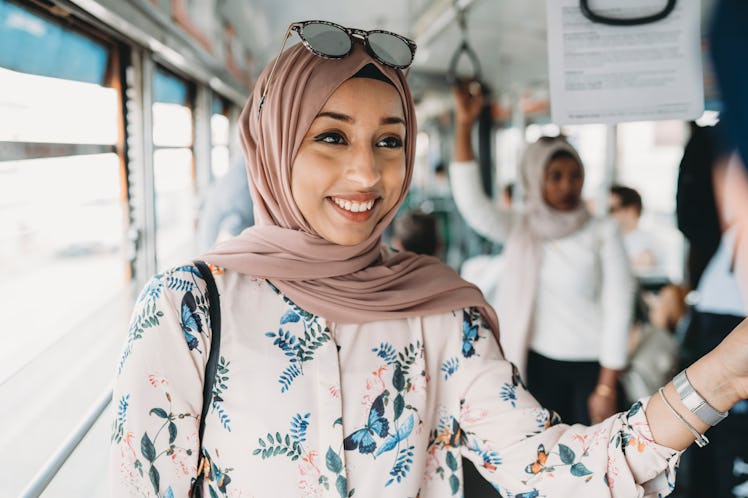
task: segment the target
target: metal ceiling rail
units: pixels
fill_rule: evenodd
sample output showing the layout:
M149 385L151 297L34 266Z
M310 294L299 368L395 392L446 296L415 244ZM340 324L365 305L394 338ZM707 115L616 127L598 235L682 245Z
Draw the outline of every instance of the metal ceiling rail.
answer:
M27 487L23 490L19 496L21 498L37 498L42 494L49 484L101 415L109 404L112 398L112 389L110 386L97 400L92 406L89 411L73 432L54 453L45 464L37 473Z

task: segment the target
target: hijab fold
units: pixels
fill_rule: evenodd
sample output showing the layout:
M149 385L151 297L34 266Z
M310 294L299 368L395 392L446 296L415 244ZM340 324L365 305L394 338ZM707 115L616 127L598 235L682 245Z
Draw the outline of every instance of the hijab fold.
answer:
M254 202L256 225L245 230L237 237L218 244L201 258L211 263L241 273L268 279L282 292L305 310L339 323L363 323L376 320L398 319L446 312L466 307L478 307L498 340L498 319L477 288L461 279L456 272L435 258L406 252L390 255L381 248L381 236L405 198L413 171L415 143L417 131L413 101L402 71L382 65L368 55L358 42L349 56L339 60L327 60L314 55L301 44L289 48L280 55L262 110L258 115L259 95L254 91L240 115L240 133L247 166L250 189ZM406 176L398 202L379 222L368 239L354 246L337 245L319 236L308 224L294 201L291 190L292 165L299 147L311 124L328 99L339 86L370 63L392 82L402 101L406 124ZM265 87L271 65L262 72L255 86L258 90Z
M505 262L498 294L498 310L502 318L503 332L501 342L506 357L517 365L521 374L525 374L528 348L532 327L532 316L534 312L545 241L566 237L579 230L590 219L590 214L584 203L580 203L576 208L570 211L559 211L550 207L543 199L542 187L546 167L554 154L562 150L569 154L583 167L581 159L575 149L564 139L560 138L542 138L527 147L520 166L521 182L527 201L526 210L512 230L506 242Z

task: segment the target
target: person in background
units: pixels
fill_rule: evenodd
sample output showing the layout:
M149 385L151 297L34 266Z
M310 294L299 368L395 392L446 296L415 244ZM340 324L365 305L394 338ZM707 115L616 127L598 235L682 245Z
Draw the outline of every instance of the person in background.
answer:
M214 182L207 191L199 211L197 229L198 251L204 252L211 248L215 243L235 236L254 223L252 198L249 194L247 174L244 157L239 157L230 164L225 175Z
M634 324L629 342L630 364L621 377L621 383L628 402L633 402L637 399L655 393L660 386L676 373L679 365L678 341L674 333L686 314L685 289L673 284L668 284L656 291L646 291L643 295L647 318Z
M438 257L441 250L441 239L438 226L438 221L435 215L417 210L410 210L396 217L393 224L394 226L391 243L394 248L399 251L410 251L417 254L428 255Z
M665 495L671 491L680 453L716 422L702 412L691 412L687 396L670 382L656 395L591 427L564 425L527 391L517 370L501 353L497 315L475 288L438 260L408 252L393 253L381 244L381 235L405 199L415 166L416 111L403 69L411 63L416 45L396 34L345 29L330 23L309 21L292 24L286 34L297 33L306 43L287 48L261 74L239 120L257 223L200 257L213 266L205 275L189 262L153 277L139 297L115 383L110 483L113 496L190 497L195 484L204 496L439 497L462 496L461 455L471 459L483 476L508 497L573 496L578 497ZM748 396L748 320L714 350L687 368L687 382L713 410L722 412ZM206 295L211 276L220 292L221 341L213 389L203 393L214 327ZM363 40L383 36L390 51ZM349 53L329 53L348 41Z
M496 303L502 322L502 345L507 358L516 363L523 373L526 369L528 387L543 404L552 408L570 423L598 422L617 410L621 402L617 379L627 364L627 348L634 293L634 282L617 223L609 218L593 218L581 199L584 171L582 162L575 149L562 137L541 139L527 147L519 173L527 200L525 212L519 213L502 210L482 192L469 133L482 105L482 95L472 95L463 87L457 86L454 91L456 106L455 160L450 169L453 192L460 213L473 228L486 237L505 244L504 265Z
M635 189L620 185L615 185L610 188L609 205L609 210L611 214L619 223L622 229L624 245L626 249L632 269L637 277L664 277L663 258L660 245L655 235L641 228L639 223L642 211L642 200L640 195Z

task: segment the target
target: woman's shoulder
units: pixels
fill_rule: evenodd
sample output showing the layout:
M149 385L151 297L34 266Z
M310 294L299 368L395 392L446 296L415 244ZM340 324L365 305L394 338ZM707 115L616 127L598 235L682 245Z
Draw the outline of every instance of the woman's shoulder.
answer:
M140 302L144 299L157 300L163 297L178 302L187 294L206 296L208 285L206 277L193 261L167 269L154 275L145 286L138 299ZM279 292L269 282L262 278L243 274L214 265L206 263L221 297L228 296L239 291L245 294L248 292L273 293Z

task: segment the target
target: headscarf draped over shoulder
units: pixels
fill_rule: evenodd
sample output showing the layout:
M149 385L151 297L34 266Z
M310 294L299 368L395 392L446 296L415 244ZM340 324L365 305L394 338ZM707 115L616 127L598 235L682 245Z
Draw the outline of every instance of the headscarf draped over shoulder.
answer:
M256 225L245 230L239 236L218 244L202 258L213 264L242 273L268 279L287 296L304 309L330 320L342 323L354 323L428 315L472 306L480 308L487 323L498 337L498 321L494 311L486 302L477 288L461 279L456 272L435 258L404 252L387 257L381 247L381 234L394 217L407 192L413 170L417 127L413 101L402 71L380 65L357 42L352 53L343 59L331 60L318 57L299 44L284 51L279 58L262 110L258 116L260 94L266 83L272 63L262 73L240 117L241 140L246 159L250 189L254 203ZM338 87L368 64L372 64L391 81L401 98L406 122L405 154L407 171L399 200L377 225L368 239L354 246L340 246L320 237L308 224L293 199L291 188L291 172L296 153L311 124L327 100Z

